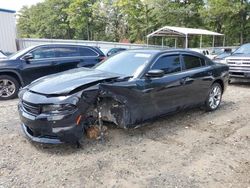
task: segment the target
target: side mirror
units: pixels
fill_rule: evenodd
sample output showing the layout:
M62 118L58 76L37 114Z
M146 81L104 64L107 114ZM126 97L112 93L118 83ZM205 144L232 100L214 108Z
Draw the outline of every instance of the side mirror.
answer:
M164 71L159 69L160 70L156 69L154 70L150 70L146 73L146 77L149 78L159 78L164 76L165 72Z
M108 52L107 54L107 58L108 57L112 55L112 52Z
M28 61L34 58L33 55L28 53L29 54L24 55L23 58L25 61Z

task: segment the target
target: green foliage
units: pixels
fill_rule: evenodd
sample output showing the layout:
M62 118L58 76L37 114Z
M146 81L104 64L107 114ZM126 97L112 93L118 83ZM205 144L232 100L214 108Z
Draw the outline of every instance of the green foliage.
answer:
M205 28L226 34L227 40L227 45L237 45L241 43L250 42L250 37L249 33L250 25L250 4L249 0L46 0L43 2L29 7L23 7L19 13L18 26L18 31L19 37L27 37L73 39L98 40L111 41L121 41L128 38L131 42L137 42L142 43L146 41L146 35L155 30L166 25L173 26L178 26L198 28ZM190 46L196 46L199 42L199 38L195 37ZM161 44L161 39L154 38L152 42L156 44ZM173 43L173 40L168 39L168 42ZM182 41L178 40L180 46ZM205 42L210 40L205 38Z
M250 13L250 2L247 0L208 0L205 8L199 11L204 19L205 24L211 29L225 34L227 38L227 45L238 45L248 41L249 43L249 33L250 21L249 17Z

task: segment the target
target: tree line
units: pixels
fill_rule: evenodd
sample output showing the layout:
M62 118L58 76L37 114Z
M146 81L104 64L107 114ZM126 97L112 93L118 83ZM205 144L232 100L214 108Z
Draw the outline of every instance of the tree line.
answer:
M250 0L46 0L30 7L24 6L20 11L18 17L18 36L21 38L42 38L65 39L77 39L103 41L110 41L115 42L128 41L134 43L146 43L146 35L164 26L176 26L196 28L202 28L225 34L226 38L226 45L239 45L243 43L250 42ZM162 39L155 38L150 41L151 44L159 44ZM194 46L199 42L198 37L190 44ZM205 44L208 45L210 40L205 38Z

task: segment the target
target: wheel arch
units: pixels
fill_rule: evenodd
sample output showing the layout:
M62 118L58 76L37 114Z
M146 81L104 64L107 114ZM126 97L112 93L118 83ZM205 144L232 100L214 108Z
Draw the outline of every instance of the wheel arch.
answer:
M13 77L19 82L20 86L24 86L24 83L20 75L20 74L15 71L0 71L0 76L3 75L7 75Z
M224 88L225 90L224 86L225 88L223 80L220 79L216 79L213 83L212 85L215 83L221 84L220 85L222 89L222 93L224 93Z

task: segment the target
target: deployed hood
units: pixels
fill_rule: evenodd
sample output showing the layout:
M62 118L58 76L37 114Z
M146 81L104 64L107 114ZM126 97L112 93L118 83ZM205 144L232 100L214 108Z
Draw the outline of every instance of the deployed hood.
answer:
M89 84L97 84L97 83L107 79L117 78L121 76L116 74L105 72L100 71L95 69L81 68L77 68L79 69L74 69L60 73L47 76L39 79L31 83L28 87L29 90L38 93L48 95L59 94L66 94L79 87L83 87L86 85L87 88Z

